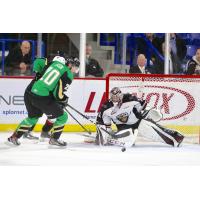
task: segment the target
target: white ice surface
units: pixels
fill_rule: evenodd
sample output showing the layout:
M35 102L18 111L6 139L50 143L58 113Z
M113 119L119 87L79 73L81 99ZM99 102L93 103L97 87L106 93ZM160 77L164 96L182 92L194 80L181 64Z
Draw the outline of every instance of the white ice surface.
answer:
M164 144L155 143L149 142L140 142L136 143L135 147L129 148L123 154L120 147L116 147L112 146L108 147L97 146L93 144L87 144L83 142L83 137L75 134L63 134L61 138L69 143L66 149L49 148L48 142L44 142L34 143L25 139L21 139L21 145L17 147L11 147L5 144L6 138L12 134L10 133L0 133L0 166L4 165L34 166L34 165L38 166L51 165L49 166L58 165L66 165L68 166L73 165L77 166L84 165L122 166L123 165L127 166L148 165L153 165L157 166L164 165L200 165L200 145L196 144L183 144L182 147L176 148L168 146Z

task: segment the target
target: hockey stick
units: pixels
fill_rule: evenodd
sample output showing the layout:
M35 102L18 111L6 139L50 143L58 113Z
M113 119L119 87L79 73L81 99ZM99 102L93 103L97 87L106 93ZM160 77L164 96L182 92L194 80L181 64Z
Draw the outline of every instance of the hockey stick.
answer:
M114 144L119 146L123 148L121 150L122 152L126 151L126 149L124 145L126 144L118 141L119 140L114 139L110 139L108 142L110 143L108 144ZM92 123L96 126L97 126L97 124L91 120L86 116L70 105L68 103L67 106L76 112L84 118L91 122ZM100 129L104 131L109 135L112 136L107 130L101 127L98 127L98 129ZM85 135L86 137L90 137L91 136ZM93 138L92 136L91 138Z
M68 112L69 115L83 128L86 132L90 134L90 135L82 134L77 134L79 135L87 137L94 139L96 139L96 137L91 135L91 134L91 132L86 129L72 114L65 108L64 108L66 112ZM113 139L109 139L108 142L109 144L116 145L122 147L123 147L123 151L124 151L124 147L125 143L121 142L117 141L119 140Z
M92 133L88 130L75 118L67 109L68 108L64 108L65 111L78 123L85 131L91 135Z
M68 103L67 106L76 112L84 118L86 119L96 126L98 125L96 123L89 119L90 118L86 116L70 105ZM107 133L108 134L112 136L107 130L101 127L99 128L101 129Z
M84 118L91 122L92 123L96 125L96 123L89 119L90 118L86 116L73 107L71 105L67 104L67 106L76 112Z

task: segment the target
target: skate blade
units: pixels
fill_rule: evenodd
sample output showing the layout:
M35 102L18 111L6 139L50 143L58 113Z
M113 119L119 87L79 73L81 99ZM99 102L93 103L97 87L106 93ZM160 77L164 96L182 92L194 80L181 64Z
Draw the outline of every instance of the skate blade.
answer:
M10 147L17 147L21 145L16 145L8 141L7 141L5 142L4 143L4 144Z
M32 141L37 140L35 141L39 140L38 136L37 138L32 138L24 137L22 138L28 140Z

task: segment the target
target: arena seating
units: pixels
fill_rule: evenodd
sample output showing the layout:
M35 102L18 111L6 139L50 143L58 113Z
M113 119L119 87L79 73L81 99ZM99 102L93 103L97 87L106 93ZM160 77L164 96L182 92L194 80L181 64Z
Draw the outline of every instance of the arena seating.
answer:
M112 46L116 47L115 49L115 53L114 64L122 64L122 60L120 55L121 51L119 47L122 43L123 35L119 33L112 33L112 36L113 40L111 41L109 41L110 34L108 33L101 33L100 36L100 45L108 46ZM195 53L196 50L199 46L200 48L200 33L177 33L178 36L184 40L187 47L187 51L186 60L190 59ZM136 39L140 37L144 37L142 33L129 33L131 34L127 34L127 54L128 56L126 65L127 64L133 64L134 60L134 58L137 54L136 49L135 51L137 44ZM165 34L163 33L156 33L156 36L161 38L165 36ZM150 45L149 48L151 48Z

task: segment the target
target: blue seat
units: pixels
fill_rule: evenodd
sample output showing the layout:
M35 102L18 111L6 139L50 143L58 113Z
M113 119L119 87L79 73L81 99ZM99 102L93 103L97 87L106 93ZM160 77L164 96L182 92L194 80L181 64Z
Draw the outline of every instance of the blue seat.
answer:
M186 39L190 38L190 34L188 33L177 33L178 37L183 38L181 39Z
M193 39L192 44L195 46L200 46L200 39Z
M155 33L155 36L159 38L165 37L165 33Z
M128 37L139 38L143 37L141 35L141 33L132 33L128 35Z
M187 54L186 54L188 58L190 58L196 54L196 49L199 47L192 45L187 45Z
M185 45L193 45L192 41L193 42L190 38L186 38L184 39L183 39L185 43Z
M191 34L191 39L200 39L200 33L191 33L190 36Z
M133 37L127 37L127 47L130 48L134 48L136 44L135 38Z

